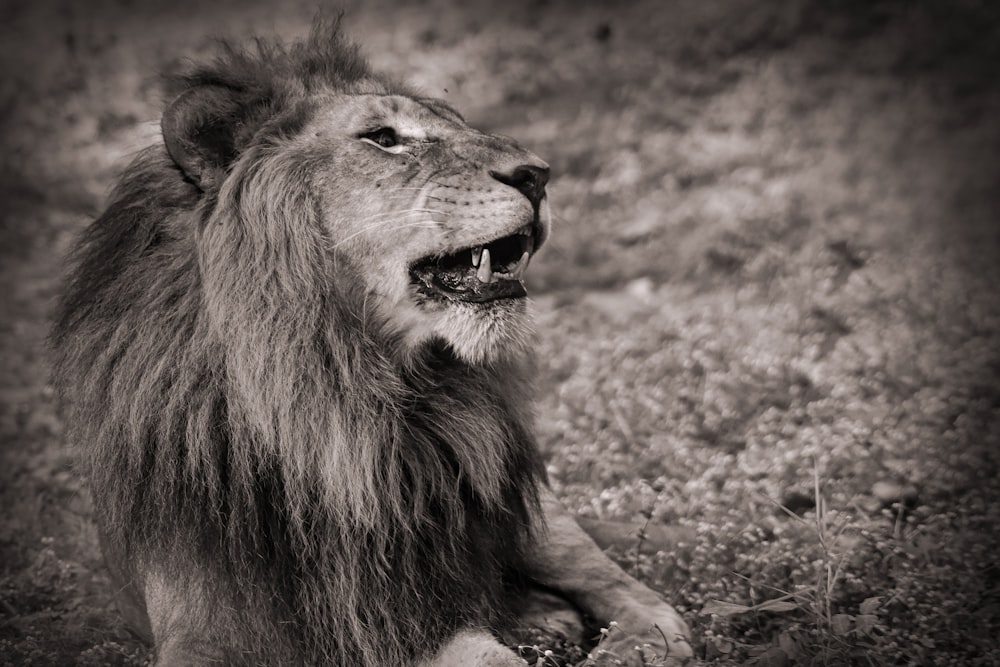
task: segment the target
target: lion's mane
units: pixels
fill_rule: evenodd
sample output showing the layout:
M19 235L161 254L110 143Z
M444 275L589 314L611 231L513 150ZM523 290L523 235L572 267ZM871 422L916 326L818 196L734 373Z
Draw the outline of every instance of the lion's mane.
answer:
M542 474L530 428L524 365L518 358L475 366L458 360L444 344L430 344L419 355L399 354L399 334L366 303L360 276L366 258L340 255L319 217L349 213L321 211L302 174L274 158L269 146L296 132L309 112L305 94L314 89L407 91L378 75L326 24L301 45L286 49L260 42L251 52L227 46L219 59L169 81L172 97L202 85L223 85L240 92L245 102L226 119L240 128L228 149L234 158L225 181L203 189L188 181L161 145L139 153L112 193L107 209L86 231L77 250L54 330L57 375L110 555L125 560L136 573L155 573L204 598L192 600L223 645L242 647L235 659L282 655L289 664L397 665L433 648L460 625L489 623L501 610L503 575L516 567L527 539Z

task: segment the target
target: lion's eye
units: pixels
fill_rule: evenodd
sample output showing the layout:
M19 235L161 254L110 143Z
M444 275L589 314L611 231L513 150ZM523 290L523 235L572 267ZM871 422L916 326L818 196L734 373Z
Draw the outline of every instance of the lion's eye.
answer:
M395 131L391 128L381 128L366 135L366 138L377 144L383 148L389 148L395 146L398 142Z
M394 153L398 153L402 151L404 147L400 142L398 137L394 129L387 127L383 127L371 132L364 133L359 138L366 143L369 143L387 152Z

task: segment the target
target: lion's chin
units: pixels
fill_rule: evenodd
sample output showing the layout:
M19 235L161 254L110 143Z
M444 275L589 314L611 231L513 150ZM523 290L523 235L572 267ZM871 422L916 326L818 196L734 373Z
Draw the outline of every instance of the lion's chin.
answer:
M411 345L421 346L437 340L444 340L452 349L457 357L471 364L488 364L520 356L527 351L532 329L525 298L496 300L486 303L461 303L435 304L433 311L423 313L430 321L430 325L411 332L416 335L410 340Z

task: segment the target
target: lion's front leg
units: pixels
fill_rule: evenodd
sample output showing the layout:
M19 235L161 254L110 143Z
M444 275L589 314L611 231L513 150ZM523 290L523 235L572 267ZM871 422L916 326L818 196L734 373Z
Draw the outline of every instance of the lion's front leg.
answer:
M588 536L547 486L542 492L542 507L547 527L530 553L527 574L538 583L556 591L603 624L616 623L616 627L601 646L623 657L635 654L635 647L647 644L659 655L682 659L692 656L688 628L678 613L655 592L626 573L599 549L596 543Z
M176 578L149 572L144 578L144 599L154 643L156 667L171 667L175 665L207 666L232 663L232 654L213 633L213 629L222 623L197 602L205 595L197 582L189 581L183 586Z
M527 663L502 644L490 634L482 630L466 629L458 633L442 646L434 656L419 663L418 667L527 667Z

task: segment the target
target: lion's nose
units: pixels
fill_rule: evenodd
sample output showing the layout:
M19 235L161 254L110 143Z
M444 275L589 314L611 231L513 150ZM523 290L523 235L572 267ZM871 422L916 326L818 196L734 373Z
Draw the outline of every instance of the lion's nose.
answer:
M490 175L497 180L516 189L526 196L536 209L545 195L545 187L548 181L550 171L548 166L526 165L515 166L509 173L491 170Z

